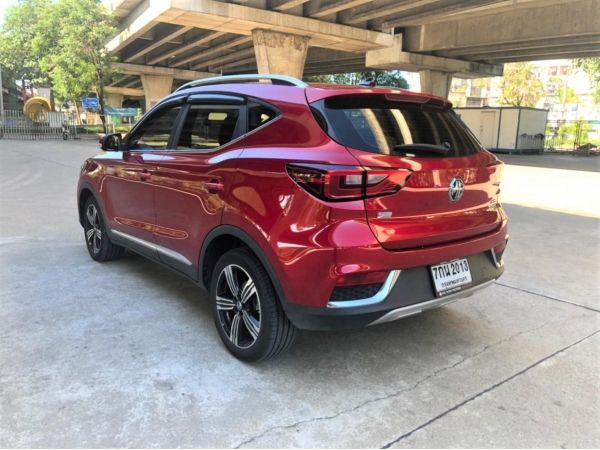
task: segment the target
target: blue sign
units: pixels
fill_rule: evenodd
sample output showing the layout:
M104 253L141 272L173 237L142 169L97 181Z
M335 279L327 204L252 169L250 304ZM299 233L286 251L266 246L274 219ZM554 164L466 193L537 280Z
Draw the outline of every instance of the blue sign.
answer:
M99 107L99 102L98 98L94 97L87 97L83 98L82 103L83 107L87 109L98 109Z
M105 107L105 113L106 115L122 117L133 117L137 115L137 111L136 108L118 108L108 107L109 106Z

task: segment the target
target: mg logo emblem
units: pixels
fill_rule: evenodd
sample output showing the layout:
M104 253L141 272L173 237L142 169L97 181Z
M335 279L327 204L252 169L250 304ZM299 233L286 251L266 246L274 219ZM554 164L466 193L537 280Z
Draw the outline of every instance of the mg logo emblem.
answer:
M452 202L457 202L462 196L464 192L464 183L462 179L458 177L454 177L450 182L449 187L449 192L448 190L449 197Z

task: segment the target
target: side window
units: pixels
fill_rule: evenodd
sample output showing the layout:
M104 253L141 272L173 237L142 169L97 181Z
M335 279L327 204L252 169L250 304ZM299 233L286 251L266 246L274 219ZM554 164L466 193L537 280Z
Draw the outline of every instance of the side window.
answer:
M177 147L178 150L210 150L221 146L227 143L233 139L235 130L240 114L240 107L237 105L222 105L192 104L185 119Z
M263 105L255 103L250 103L248 106L248 131L251 131L266 123L276 117L276 113L271 109Z
M128 141L128 148L131 150L162 150L167 149L169 140L177 117L182 107L178 106L176 107L166 108L156 112L146 120L137 128Z

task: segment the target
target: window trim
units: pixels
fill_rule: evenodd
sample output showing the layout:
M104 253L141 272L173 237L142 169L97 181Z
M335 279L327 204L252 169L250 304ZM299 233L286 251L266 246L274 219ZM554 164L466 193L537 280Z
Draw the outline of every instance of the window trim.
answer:
M224 148L243 139L280 119L282 116L281 110L275 106L263 100L254 97L248 96L231 95L227 93L201 93L188 96L186 103L178 119L178 124L173 135L173 144L168 151L173 152L189 154L210 154L219 152ZM187 117L187 113L192 104L196 103L217 104L219 99L234 99L235 102L239 98L244 101L240 105L240 113L234 134L234 138L221 146L210 149L178 149L176 143L178 143L181 132ZM255 103L266 107L275 113L275 117L256 128L248 132L248 127L249 103ZM217 98L217 102L209 100ZM224 103L227 104L237 104L235 103Z
M138 153L148 153L169 151L172 147L174 133L178 128L182 113L185 109L185 101L188 95L168 99L153 106L143 117L127 134L122 144L123 150L125 152ZM136 131L157 114L167 108L178 106L183 105L178 114L171 129L169 140L166 149L133 149L129 148L130 138L134 135Z
M246 112L247 99L240 96L216 93L200 93L187 96L185 104L177 118L178 122L172 135L172 141L168 151L182 153L198 153L205 154L217 151L244 136L243 132L246 128ZM190 108L195 104L201 104L206 106L223 104L226 105L239 105L239 114L235 129L233 134L234 138L222 145L209 149L178 149L177 145Z

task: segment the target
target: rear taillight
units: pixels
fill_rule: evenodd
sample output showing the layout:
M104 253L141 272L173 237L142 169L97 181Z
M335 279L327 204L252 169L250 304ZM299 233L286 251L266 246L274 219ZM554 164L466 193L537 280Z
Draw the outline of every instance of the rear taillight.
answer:
M488 176L489 174L490 179L494 185L499 186L501 181L504 165L502 162L498 161L493 163L492 163L487 166Z
M406 169L393 169L365 168L358 166L345 166L308 164L304 165L289 164L286 169L291 178L301 187L313 195L321 199L331 201L346 201L393 194L401 189L412 172Z

